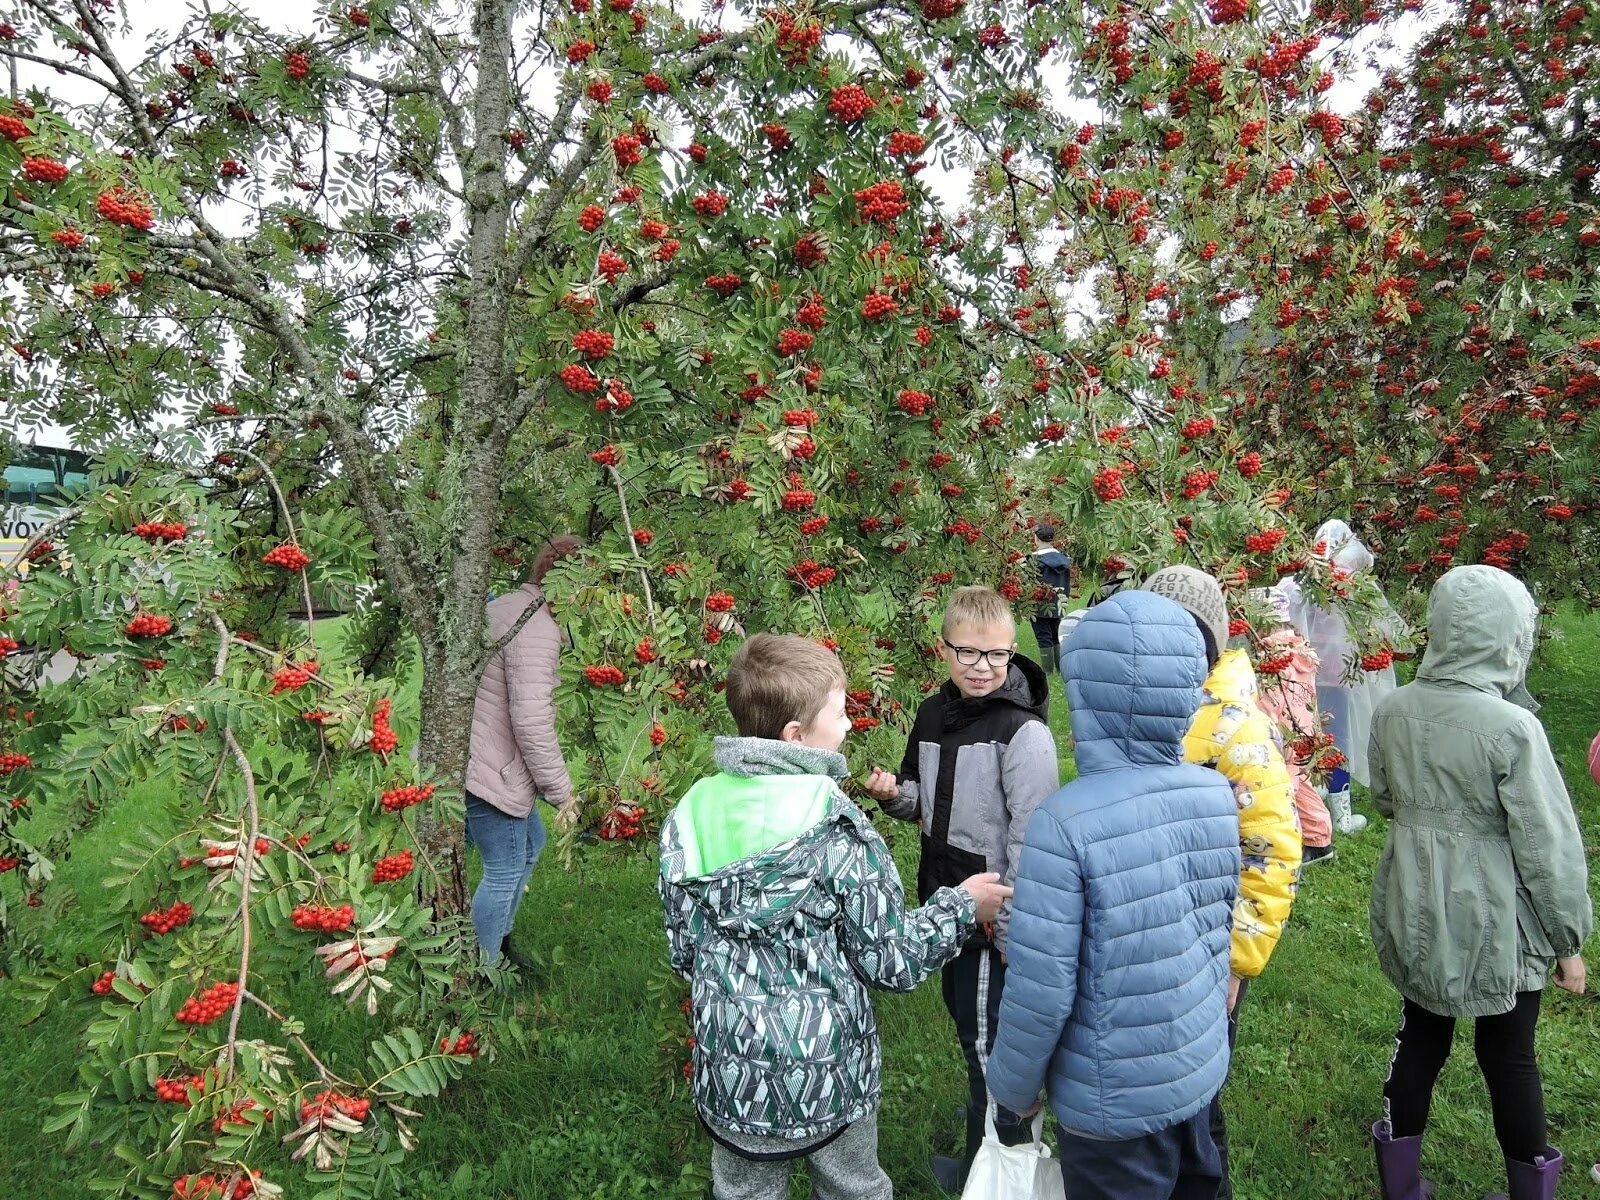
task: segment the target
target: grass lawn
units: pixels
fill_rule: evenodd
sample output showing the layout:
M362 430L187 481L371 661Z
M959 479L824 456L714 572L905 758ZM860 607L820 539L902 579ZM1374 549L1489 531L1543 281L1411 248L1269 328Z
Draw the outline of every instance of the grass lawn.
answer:
M654 1009L644 990L664 958L652 848L589 852L577 874L543 863L520 914L519 938L548 960L548 987L518 998L540 1035L535 1044L474 1068L463 1083L427 1108L422 1144L391 1194L406 1197L619 1200L663 1195L689 1161L709 1158L703 1137L675 1154L662 1113L689 1103L682 1086L665 1095L657 1084ZM1367 934L1367 894L1384 833L1377 819L1365 834L1340 840L1337 860L1308 870L1290 928L1263 979L1248 994L1228 1096L1237 1194L1245 1200L1340 1200L1377 1195L1366 1131L1376 1112L1398 1013L1398 998L1378 972ZM953 1110L964 1094L964 1070L934 982L912 995L878 998L886 1066L880 1154L901 1198L928 1200L936 1195L925 1165L930 1148L949 1146L957 1133ZM16 1026L16 1000L0 985L0 1197L78 1197L89 1164L38 1133L54 1093L71 1087L81 1013L52 1012L30 1029ZM1541 657L1532 682L1590 842L1591 888L1600 895L1600 795L1582 767L1587 744L1600 722L1600 617L1567 615ZM1565 1195L1590 1194L1582 1177L1600 1152L1600 1002L1549 991L1539 1041L1553 1139L1570 1163ZM1464 1028L1436 1096L1425 1164L1445 1197L1475 1196L1504 1182L1486 1100ZM77 845L60 882L92 903L97 875L127 829L155 812L157 796L136 791ZM61 954L100 955L88 937L93 915L78 908L38 935ZM904 825L893 831L904 877L914 877L915 833ZM1064 705L1058 681L1053 725L1065 737ZM1591 942L1590 962L1600 976L1600 956ZM289 1198L311 1194L290 1184Z

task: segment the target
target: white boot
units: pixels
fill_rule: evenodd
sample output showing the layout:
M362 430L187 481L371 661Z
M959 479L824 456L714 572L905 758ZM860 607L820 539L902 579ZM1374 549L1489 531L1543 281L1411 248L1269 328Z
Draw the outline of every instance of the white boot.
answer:
M1366 816L1353 812L1349 788L1340 792L1326 794L1326 800L1335 829L1341 833L1348 834L1357 833L1366 828L1368 822Z

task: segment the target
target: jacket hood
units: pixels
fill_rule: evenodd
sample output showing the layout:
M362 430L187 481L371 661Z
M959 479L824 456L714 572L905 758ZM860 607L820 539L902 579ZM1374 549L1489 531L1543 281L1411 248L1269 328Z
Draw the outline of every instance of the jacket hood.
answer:
M1061 567L1070 565L1070 560L1058 549L1051 547L1034 551L1032 556L1037 558L1043 563L1050 566Z
M983 697L969 698L963 695L952 681L945 681L940 690L945 701L944 728L948 731L955 731L977 720L987 706L998 704L1011 705L1046 721L1049 696L1048 678L1040 665L1028 657L1018 654L1010 662L1005 681L993 692Z
M720 736L713 740L713 757L718 768L727 774L742 777L777 775L822 775L840 781L848 775L847 760L839 752L768 738Z
M1081 774L1130 766L1179 763L1183 758L1182 741L1199 706L1207 668L1204 642L1194 617L1172 600L1146 591L1129 590L1118 593L1092 609L1074 629L1065 646L1063 660L1075 738L1077 764Z
M1344 520L1333 519L1323 523L1316 531L1314 541L1323 543L1325 554L1333 566L1353 574L1371 570L1375 564L1375 557Z
M1485 564L1456 567L1441 577L1431 592L1429 606L1429 643L1417 678L1431 682L1449 681L1496 694L1530 709L1536 706L1524 683L1533 652L1537 622L1537 607L1524 585L1511 574Z

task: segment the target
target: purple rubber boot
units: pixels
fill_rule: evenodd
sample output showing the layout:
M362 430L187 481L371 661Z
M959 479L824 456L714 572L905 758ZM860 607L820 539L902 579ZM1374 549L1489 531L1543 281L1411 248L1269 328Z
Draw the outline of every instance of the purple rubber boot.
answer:
M1392 1137L1385 1121L1374 1123L1371 1130L1383 1200L1433 1200L1434 1184L1420 1175L1422 1135L1396 1139Z
M1559 1150L1548 1148L1546 1155L1540 1156L1532 1164L1509 1158L1505 1159L1510 1197L1490 1193L1484 1200L1554 1200L1564 1160Z

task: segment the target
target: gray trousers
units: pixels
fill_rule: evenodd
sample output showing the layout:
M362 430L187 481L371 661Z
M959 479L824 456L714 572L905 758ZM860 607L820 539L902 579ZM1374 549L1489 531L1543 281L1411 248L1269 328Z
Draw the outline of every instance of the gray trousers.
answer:
M839 1137L803 1159L808 1163L814 1200L892 1200L893 1185L878 1163L876 1112L852 1124ZM757 1161L741 1157L713 1140L712 1158L713 1200L788 1200L790 1172L799 1158ZM759 1139L777 1150L783 1145L779 1139ZM754 1139L740 1139L740 1143L754 1144Z

